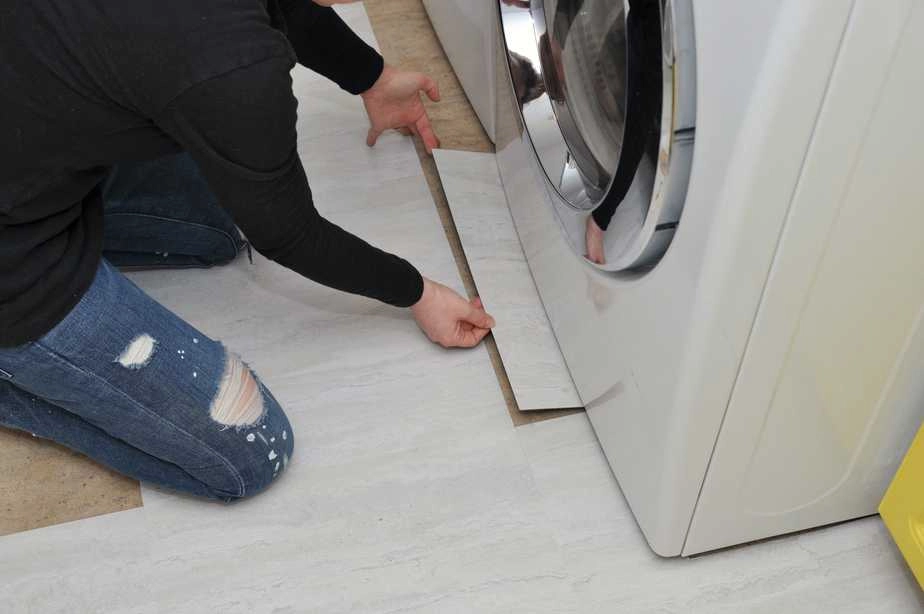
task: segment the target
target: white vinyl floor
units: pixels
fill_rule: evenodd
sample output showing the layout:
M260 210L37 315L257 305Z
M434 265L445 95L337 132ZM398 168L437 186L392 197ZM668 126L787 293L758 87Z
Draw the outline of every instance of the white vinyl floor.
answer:
M471 351L444 351L426 341L406 312L320 288L260 258L253 267L244 260L215 271L151 272L134 276L151 294L241 354L259 373L290 413L296 437L296 454L277 484L261 497L232 506L202 503L145 488L142 508L0 538L0 612L7 613L392 613L694 613L899 614L922 611L924 601L877 518L688 560L661 560L649 552L609 471L585 417L580 414L513 429L484 346ZM411 141L390 134L371 150L364 145L366 128L360 102L301 70L295 74L300 106L300 146L319 207L334 221L415 262L425 274L462 288ZM371 38L371 29L360 4L342 10L357 30Z

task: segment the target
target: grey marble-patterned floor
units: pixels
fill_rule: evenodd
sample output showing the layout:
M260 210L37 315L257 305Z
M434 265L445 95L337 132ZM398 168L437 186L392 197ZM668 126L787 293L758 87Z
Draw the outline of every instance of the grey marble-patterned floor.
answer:
M583 414L513 429L485 350L444 351L426 341L405 312L330 291L304 281L262 259L213 271L144 273L134 278L156 297L243 355L261 375L290 413L297 439L295 457L274 488L256 499L231 506L207 504L145 489L145 507L0 538L0 612L220 613L514 613L900 613L921 611L924 603L877 518L688 560L659 560L645 547ZM366 150L364 119L358 101L298 71L301 147L319 205L331 219L414 261L428 275L461 286L411 142L390 134L374 150ZM360 5L343 11L362 34L371 35Z
M567 368L533 281L511 217L497 168L494 154L441 150L434 152L446 196L479 294L497 321L493 334L520 410L542 410L583 406Z

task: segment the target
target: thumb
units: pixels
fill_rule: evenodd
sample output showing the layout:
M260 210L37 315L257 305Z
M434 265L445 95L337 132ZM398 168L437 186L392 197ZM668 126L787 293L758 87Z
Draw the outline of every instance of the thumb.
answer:
M488 329L495 327L495 320L482 308L471 307L471 308L465 318L466 321L479 328Z
M461 332L459 337L456 341L457 347L470 348L477 346L484 338L488 334L489 329L476 328L471 330Z
M378 136L382 133L377 131L373 128L370 128L367 135L367 141L366 139L367 146L372 147L376 144Z
M438 86L433 79L425 75L420 75L419 85L419 89L424 90L431 101L436 102L440 101L440 94Z

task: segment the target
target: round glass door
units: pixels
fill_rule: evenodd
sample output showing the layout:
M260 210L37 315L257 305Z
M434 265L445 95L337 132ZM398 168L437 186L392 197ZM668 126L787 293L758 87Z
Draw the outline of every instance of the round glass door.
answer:
M675 232L685 197L692 152L695 105L692 14L689 0L499 0L501 26L515 101L522 119L522 127L555 196L557 215L576 252L608 272L651 267L664 253ZM674 25L679 14L681 27L679 34Z
M573 207L584 210L592 209L604 198L618 167L626 122L626 90L627 64L626 7L622 0L501 0L505 33L513 80L521 110L540 162L553 187Z

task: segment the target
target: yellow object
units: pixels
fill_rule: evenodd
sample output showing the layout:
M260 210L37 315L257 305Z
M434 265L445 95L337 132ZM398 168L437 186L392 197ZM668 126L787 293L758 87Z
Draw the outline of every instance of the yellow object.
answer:
M880 514L895 541L922 588L924 588L924 426L918 433L885 495L879 507Z

